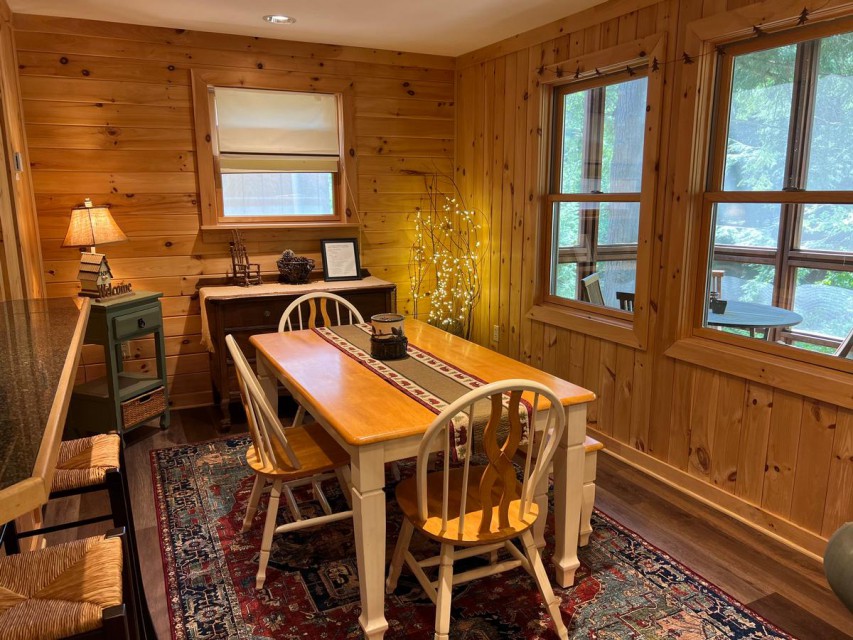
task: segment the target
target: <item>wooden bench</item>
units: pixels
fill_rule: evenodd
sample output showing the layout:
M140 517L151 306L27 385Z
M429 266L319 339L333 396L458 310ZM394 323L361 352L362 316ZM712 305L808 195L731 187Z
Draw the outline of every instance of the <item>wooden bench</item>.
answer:
M596 489L595 485L597 464L597 453L605 447L602 443L586 435L584 444L585 452L585 457L583 479L583 494L581 512L581 519L577 546L582 547L587 545L592 531L591 521ZM520 450L525 451L525 446L521 446Z
M579 533L578 546L582 547L587 545L592 531L591 518L594 505L596 487L595 486L598 451L604 448L603 444L587 435L584 445L585 449L585 459L583 479L583 497L581 513L581 521Z

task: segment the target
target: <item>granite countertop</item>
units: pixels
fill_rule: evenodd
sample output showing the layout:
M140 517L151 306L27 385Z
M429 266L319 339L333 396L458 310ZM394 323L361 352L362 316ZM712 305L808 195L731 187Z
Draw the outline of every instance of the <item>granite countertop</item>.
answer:
M0 404L0 490L31 476L61 374L80 314L80 300L73 298L38 299L0 302Z

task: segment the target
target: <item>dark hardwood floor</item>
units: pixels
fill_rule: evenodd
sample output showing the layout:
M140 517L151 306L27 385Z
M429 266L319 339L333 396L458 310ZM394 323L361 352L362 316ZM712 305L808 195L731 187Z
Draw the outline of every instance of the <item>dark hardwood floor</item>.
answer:
M596 506L797 638L804 640L853 640L853 617L828 588L820 564L691 498L608 455L599 455ZM170 430L162 432L156 426L139 428L127 435L126 461L132 496L133 511L146 594L155 628L160 639L170 638L165 589L153 497L149 456L151 450L186 443L198 442L218 437L214 425L218 422L210 409L174 411ZM49 507L47 522L75 516L86 517L100 513L108 503L105 494L90 494L82 498L70 498ZM61 532L48 537L48 544L105 531L109 526L102 524L75 531ZM235 424L232 434L243 429Z

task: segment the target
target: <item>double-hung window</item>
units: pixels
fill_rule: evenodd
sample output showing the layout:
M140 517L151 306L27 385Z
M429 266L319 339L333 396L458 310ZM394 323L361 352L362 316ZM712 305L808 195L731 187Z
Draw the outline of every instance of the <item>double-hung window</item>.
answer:
M546 139L549 161L547 177L541 186L545 189L541 240L542 274L539 301L531 311L530 318L643 349L647 338L651 279L650 269L656 199L659 180L658 154L663 86L662 62L666 49L665 36L656 33L648 37L545 67L540 71L540 82L550 105Z
M552 234L550 294L558 298L584 301L632 312L636 283L637 257L648 80L644 72L637 72L633 75L593 82L591 86L564 86L555 91L555 115L552 183L548 199L553 217Z
M840 355L846 337L853 335L853 72L853 31L833 33L823 26L819 31L803 29L719 47L716 97L707 188L704 195L705 224L710 228L703 324L729 334L739 334L814 351ZM717 303L711 308L713 297L725 301L725 307Z

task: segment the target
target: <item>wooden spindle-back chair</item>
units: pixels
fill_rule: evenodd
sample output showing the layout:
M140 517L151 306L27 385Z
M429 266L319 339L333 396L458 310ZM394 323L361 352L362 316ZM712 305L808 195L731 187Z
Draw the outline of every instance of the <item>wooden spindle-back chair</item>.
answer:
M536 518L548 515L540 512L534 498L537 487L545 478L565 427L565 417L559 398L544 385L529 380L505 380L471 391L447 407L428 428L419 447L416 474L397 485L396 496L405 517L389 571L386 588L389 593L395 590L403 562L411 569L426 593L437 606L435 640L446 640L449 636L451 590L454 585L521 566L534 578L561 638L568 637L560 612L559 603L548 580L532 531ZM468 442L480 441L489 463L472 467L470 450L461 465L451 467L451 439L448 432L454 419L463 415L467 418ZM550 402L544 429L533 446L528 445L520 481L513 460L522 439L522 394L530 401L531 410L527 418L531 437L540 399ZM417 561L407 549L415 529L442 544L439 556ZM453 575L453 561L491 553L491 564ZM429 454L437 448L437 439L444 454L444 470L430 473ZM481 402L490 403L489 418L484 427L475 423L475 406ZM423 568L437 566L439 570L438 580L431 581ZM501 548L508 552L510 559L497 562L497 553ZM524 554L511 541L521 537ZM508 422L509 428L505 438L500 432ZM504 394L508 394L508 407L503 406Z
M324 292L312 292L299 297L286 308L281 317L278 328L278 332L314 328L318 326L318 318L322 318L322 326L334 326L346 324L359 324L364 322L363 317L353 304L342 297L332 293ZM330 302L334 307L334 313L330 313Z
M260 497L268 482L272 484L261 547L256 585L259 590L264 585L273 535L343 520L352 516L352 510L333 513L321 486L322 482L337 476L348 504L350 505L349 456L318 423L284 429L264 393L257 378L232 335L227 335L226 343L235 365L241 398L247 417L252 443L246 454L247 462L256 475L243 525L243 532L248 530L255 515ZM292 488L309 484L311 488L325 515L307 519L303 519L293 493ZM281 492L284 493L294 521L275 527Z
M318 318L322 320L322 326L336 326L344 324L359 324L364 322L363 317L353 304L342 297L332 293L324 292L313 292L301 296L288 305L281 317L278 328L278 332L306 329L312 329L318 326ZM299 426L305 415L305 409L299 404L294 418L293 426ZM334 303L334 313L330 314L330 303Z

